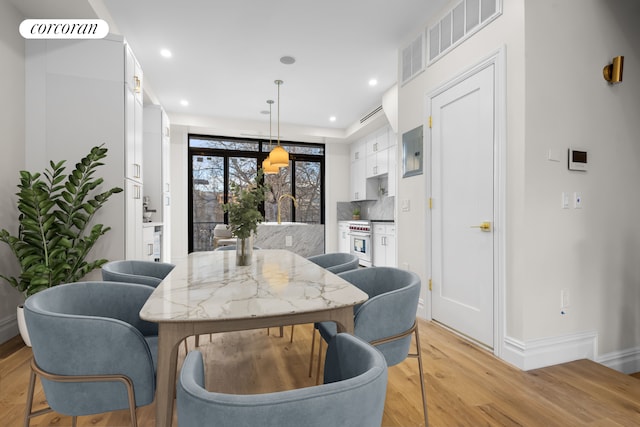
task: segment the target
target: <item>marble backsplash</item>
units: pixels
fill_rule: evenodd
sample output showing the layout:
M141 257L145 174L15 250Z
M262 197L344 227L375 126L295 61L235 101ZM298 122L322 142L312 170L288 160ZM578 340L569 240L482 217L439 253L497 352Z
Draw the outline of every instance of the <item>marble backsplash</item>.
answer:
M338 221L351 220L354 208L359 207L361 212L361 219L376 220L394 220L395 206L395 196L384 196L379 199L371 201L347 202L337 202L337 217Z

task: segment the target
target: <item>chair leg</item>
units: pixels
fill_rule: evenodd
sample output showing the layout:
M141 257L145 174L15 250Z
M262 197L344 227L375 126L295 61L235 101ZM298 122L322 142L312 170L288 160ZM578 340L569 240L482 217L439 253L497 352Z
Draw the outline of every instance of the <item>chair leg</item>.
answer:
M426 397L426 390L424 382L423 373L422 353L419 338L418 325L416 324L414 332L416 340L417 356L419 368L419 376L421 388L422 396L423 409L425 422L425 427L428 427L428 413Z
M50 408L46 408L32 413L33 407L33 401L36 379L37 375L35 371L32 366L31 370L30 379L25 410L24 427L29 427L31 418L54 411Z
M77 427L77 416L72 416L72 427Z
M294 327L296 325L291 325L291 330L290 343L294 342L293 341Z
M320 384L320 371L322 360L322 346L323 340L321 336L319 340L318 351L318 363L316 371L316 385Z
M309 367L308 377L311 378L312 374L312 367L314 354L316 331L315 326L312 331L312 342L310 354Z

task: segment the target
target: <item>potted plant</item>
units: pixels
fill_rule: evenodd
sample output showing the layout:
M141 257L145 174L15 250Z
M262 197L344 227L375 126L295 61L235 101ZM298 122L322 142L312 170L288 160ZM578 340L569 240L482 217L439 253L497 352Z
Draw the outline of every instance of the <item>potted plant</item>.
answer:
M65 167L65 160L55 163L50 160L50 166L42 173L33 173L21 170L17 205L19 213L19 224L17 237L5 229L0 230L0 240L8 245L20 264L20 274L16 276L0 275L6 281L24 294L25 298L47 288L63 283L78 281L88 273L106 263L106 258L87 262L86 258L98 239L111 228L100 224L90 225L95 214L113 194L123 191L117 186L101 193L97 188L103 183L103 179L94 177L97 168L102 165L101 160L105 158L108 150L101 145L92 148L88 155L75 165L75 169L68 175L64 175ZM30 345L26 331L21 330L25 342ZM19 327L23 328L20 317L21 305L18 309Z
M228 218L229 228L233 235L237 238L236 253L236 261L237 265L250 265L251 261L253 246L253 239L257 232L258 224L262 222L264 218L258 208L265 199L268 188L264 183L263 178L264 174L262 168L260 168L254 181L250 185L245 188L236 184L230 184L231 198L228 203L222 205L224 212L228 213Z
M355 207L353 210L352 215L352 219L355 220L359 220L360 218L360 209L359 207Z

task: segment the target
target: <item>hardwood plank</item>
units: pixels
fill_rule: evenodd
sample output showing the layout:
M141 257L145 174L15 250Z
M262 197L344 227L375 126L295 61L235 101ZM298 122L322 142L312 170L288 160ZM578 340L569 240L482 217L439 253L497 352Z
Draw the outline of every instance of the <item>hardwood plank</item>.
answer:
M490 353L459 337L434 323L419 321L430 426L557 426L582 425L591 427L640 425L640 376L625 375L588 360L583 360L525 372L519 370L496 358ZM201 336L199 350L203 352L206 363L206 383L208 389L228 393L261 393L313 386L316 377L307 377L312 325L301 325L295 327L295 340L289 343L290 328L285 328L285 336L281 338L276 334L267 335L265 329L213 335L211 342L208 335ZM18 338L0 345L0 425L21 427L28 383L31 352ZM389 369L389 378L383 423L384 427L410 427L424 425L423 421L417 360L408 359L402 363ZM78 418L78 426L110 427L129 426L127 410ZM32 426L71 426L71 418L60 414L52 413L32 420ZM138 409L139 427L153 427L155 422L155 403ZM44 395L38 382L35 401L42 407L46 404ZM190 351L196 346L194 336L188 339ZM180 347L179 363L184 359L184 346ZM174 427L178 417L174 412Z

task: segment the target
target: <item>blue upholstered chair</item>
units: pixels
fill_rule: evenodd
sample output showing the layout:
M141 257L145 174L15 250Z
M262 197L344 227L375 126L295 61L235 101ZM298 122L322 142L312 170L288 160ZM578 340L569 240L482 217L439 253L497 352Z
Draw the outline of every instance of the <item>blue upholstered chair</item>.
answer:
M102 267L102 279L106 281L125 282L143 284L156 288L160 283L173 269L175 265L168 263L164 263L139 260L119 260L106 263Z
M378 348L385 357L388 366L393 366L403 361L409 356L418 358L419 376L422 393L425 426L428 426L428 419L422 360L416 316L421 284L419 277L413 272L390 267L373 267L347 271L338 275L365 292L370 299L354 307L354 334ZM324 340L328 342L337 334L337 328L335 322L322 322L317 324L317 328ZM411 335L415 334L417 353L409 353L411 342ZM316 333L314 329L312 345L312 359ZM317 375L316 380L319 381L320 362L318 361ZM322 351L322 339L319 345L318 360Z
M26 322L33 350L32 369L25 413L25 425L28 426L31 418L52 411L72 416L75 427L77 416L94 414L129 408L133 427L137 425L136 407L151 404L154 398L157 345L157 324L144 321L139 318L139 312L153 290L150 286L113 282L79 282L53 287L33 295L26 300L24 307ZM39 375L50 408L33 412L33 398L36 375Z
M348 253L328 253L326 254L322 254L309 257L307 259L335 274L359 268L359 258L355 255Z
M318 265L335 274L359 268L359 258L355 255L348 253L326 253L308 257L308 260ZM294 325L291 326L290 342L293 342L294 329ZM282 327L280 327L280 335L282 338L283 334ZM310 372L311 370L311 363L310 365Z
M297 427L353 426L370 427L381 425L386 393L387 369L385 359L378 350L360 339L348 334L338 334L330 341L327 351L323 385L272 393L248 395L237 395L209 392L204 387L204 370L202 354L195 350L188 354L181 369L177 390L177 407L178 423L180 427L226 426Z

